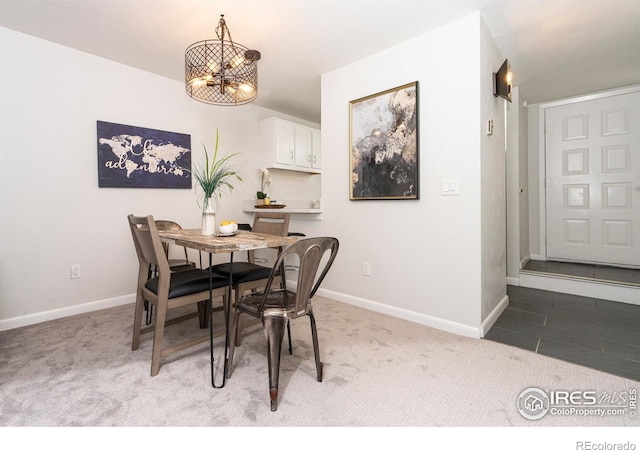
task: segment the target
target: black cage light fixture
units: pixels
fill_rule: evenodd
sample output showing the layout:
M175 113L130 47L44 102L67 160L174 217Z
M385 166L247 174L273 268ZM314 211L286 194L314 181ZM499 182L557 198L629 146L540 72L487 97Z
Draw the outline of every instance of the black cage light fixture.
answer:
M222 14L216 30L217 39L199 41L189 46L185 52L185 73L186 91L189 96L201 102L217 105L239 105L249 103L257 97L258 87L257 62L261 56L260 51L252 50L233 42L231 35Z

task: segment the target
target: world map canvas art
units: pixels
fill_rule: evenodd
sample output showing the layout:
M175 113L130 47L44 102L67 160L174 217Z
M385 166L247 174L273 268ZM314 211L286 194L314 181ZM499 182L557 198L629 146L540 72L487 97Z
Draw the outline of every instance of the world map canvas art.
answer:
M191 135L106 122L97 121L98 165L99 187L162 188L181 188L188 189L192 188L191 173Z
M418 101L418 82L408 84L350 102L350 200L385 199L418 199Z

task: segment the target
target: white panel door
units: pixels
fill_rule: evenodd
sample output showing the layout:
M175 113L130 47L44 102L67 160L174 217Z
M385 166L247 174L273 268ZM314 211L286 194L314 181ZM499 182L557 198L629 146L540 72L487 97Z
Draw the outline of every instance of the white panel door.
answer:
M545 109L546 144L546 214L547 258L552 259L626 266L640 266L640 91L552 107Z

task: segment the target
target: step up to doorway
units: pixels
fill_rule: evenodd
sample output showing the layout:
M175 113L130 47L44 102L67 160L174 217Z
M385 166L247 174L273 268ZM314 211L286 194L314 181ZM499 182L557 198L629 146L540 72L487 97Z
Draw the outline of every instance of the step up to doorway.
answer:
M640 270L632 269L605 267L591 265L557 262L535 261L529 261L520 272L519 285L525 287L577 295L640 305Z

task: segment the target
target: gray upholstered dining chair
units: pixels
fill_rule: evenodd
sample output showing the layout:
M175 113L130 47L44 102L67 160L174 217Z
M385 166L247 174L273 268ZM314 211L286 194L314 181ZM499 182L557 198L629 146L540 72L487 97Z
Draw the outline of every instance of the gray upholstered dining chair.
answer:
M207 322L211 299L223 296L223 305L229 284L228 278L212 275L201 269L192 269L175 272L171 271L153 216L136 216L129 214L128 221L139 263L132 341L132 351L139 349L141 335L149 332L153 333L153 343L151 369L151 376L158 375L162 359L181 350L204 342L210 339L210 335L205 335L167 347L163 347L165 327L200 315L200 326ZM154 323L142 329L142 317L145 300L155 306L157 311ZM167 314L169 310L195 303L198 307L196 312L182 314L174 318L168 319ZM157 266L157 276L149 277L149 266Z
M248 251L248 261L235 261L232 263L222 263L212 266L211 270L215 273L227 278L231 275L234 293L234 302L235 304L246 291L264 288L268 282L271 271L271 267L264 266L255 262L254 251ZM283 236L288 236L288 232L290 220L290 214L286 213L259 213L255 213L253 225L251 228L251 232ZM243 323L237 326L235 345L239 345L241 343ZM279 270L274 279L275 283L281 283L281 274ZM281 249L272 249L278 253Z
M233 361L235 350L235 330L242 314L261 320L267 342L270 397L272 411L277 410L280 358L285 326L292 320L305 315L309 316L315 357L317 381L321 382L323 375L323 364L320 359L317 330L311 301L334 261L339 247L339 241L332 237L314 237L300 240L283 249L273 267L264 292L254 292L244 296L236 303L232 328L227 377L231 377L233 370ZM299 262L295 291L288 286L275 288L274 283L285 258L296 255ZM287 284L292 280L285 280Z

